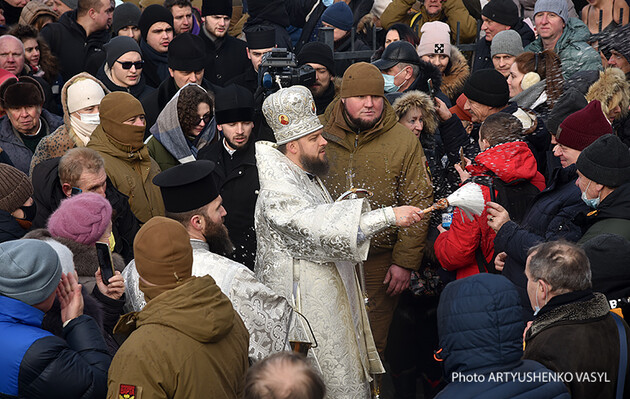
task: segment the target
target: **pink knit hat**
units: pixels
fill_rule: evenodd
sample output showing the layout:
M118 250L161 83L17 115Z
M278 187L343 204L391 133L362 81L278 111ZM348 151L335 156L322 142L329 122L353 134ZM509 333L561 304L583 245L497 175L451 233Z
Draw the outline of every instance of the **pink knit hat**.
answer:
M53 237L62 237L86 245L93 245L99 240L107 229L111 220L112 214L112 208L109 202L104 198L98 194L86 192L63 200L58 208L49 218L47 228Z
M451 54L450 31L449 25L443 22L438 21L423 23L421 30L421 38L417 50L418 55L421 57L428 54L444 54L450 58Z

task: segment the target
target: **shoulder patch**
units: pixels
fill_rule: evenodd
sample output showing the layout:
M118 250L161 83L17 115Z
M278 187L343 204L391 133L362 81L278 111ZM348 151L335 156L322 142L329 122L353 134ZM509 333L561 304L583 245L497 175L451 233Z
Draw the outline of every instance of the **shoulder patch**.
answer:
M119 387L118 399L139 399L140 397L140 391L141 391L140 387L139 387L132 385L124 384L120 384Z

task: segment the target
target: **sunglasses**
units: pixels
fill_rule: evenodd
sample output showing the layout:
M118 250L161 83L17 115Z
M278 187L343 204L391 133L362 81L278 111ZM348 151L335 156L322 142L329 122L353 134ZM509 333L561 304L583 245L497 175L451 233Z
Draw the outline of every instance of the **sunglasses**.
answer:
M136 62L126 61L125 62L117 61L115 62L118 62L124 70L129 70L133 66L137 69L142 69L144 65L144 61L142 60Z
M196 120L195 126L200 124L203 121L206 126L211 120L213 116L212 112L209 112L207 113L201 117L200 117L197 119Z

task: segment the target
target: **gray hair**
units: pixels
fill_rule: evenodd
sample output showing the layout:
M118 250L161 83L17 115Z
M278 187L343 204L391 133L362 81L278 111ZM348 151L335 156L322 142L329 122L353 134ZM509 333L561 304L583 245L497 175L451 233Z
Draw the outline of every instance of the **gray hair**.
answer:
M409 66L410 67L412 68L412 75L413 79L416 79L419 75L420 71L420 67L417 65L408 63L400 62L396 65L398 65L400 69L401 70Z
M562 240L543 243L539 244L531 248L528 253L529 261L528 266L530 275L535 281L542 280L548 283L552 287L552 291L558 295L564 293L583 290L592 288L590 262L584 250L575 244Z

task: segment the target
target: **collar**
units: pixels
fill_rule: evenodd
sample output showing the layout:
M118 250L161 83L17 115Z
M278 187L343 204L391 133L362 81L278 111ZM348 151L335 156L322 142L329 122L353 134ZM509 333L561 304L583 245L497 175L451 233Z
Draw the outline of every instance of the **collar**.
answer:
M209 251L209 244L205 241L197 239L191 238L190 241L191 247L194 249L199 249Z
M225 139L224 137L222 141L224 149L228 152L228 154L232 157L236 151L236 150L230 148L227 144Z

